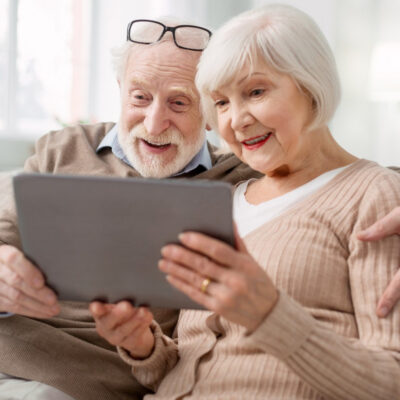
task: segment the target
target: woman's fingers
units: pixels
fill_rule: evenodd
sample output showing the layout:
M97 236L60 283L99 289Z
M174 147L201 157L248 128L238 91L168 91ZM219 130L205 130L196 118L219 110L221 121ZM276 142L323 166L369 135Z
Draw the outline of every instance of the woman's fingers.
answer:
M135 357L145 358L150 354L154 344L154 337L149 327L153 319L152 313L147 308L135 308L128 302L124 301L115 305L111 304L102 304L98 302L91 303L89 308L95 320L98 333L112 345L122 347L126 349Z
M215 303L215 299L211 295L211 290L213 283L209 284L206 292L201 291L201 286L197 288L188 282L177 277L172 275L167 275L166 280L172 285L179 290L185 294L190 298L207 309L212 311L216 311Z
M212 261L217 265L222 266L229 267L229 269L234 269L243 270L243 268L248 268L247 263L247 253L245 253L238 251L229 245L217 239L195 232L186 232L179 235L179 239L184 247L191 252L187 253L177 251L178 245L168 245L163 247L162 251L162 255L168 258L172 257L173 260L186 265L190 268L192 263L191 257L195 254L200 256L196 260L196 264L191 267L197 270L208 266L205 260L210 259ZM204 260L200 257L205 256Z
M188 270L187 278L180 276L184 279L188 281L195 279L194 271L198 275L210 278L217 281L222 280L228 269L218 264L206 256L190 250L178 245L166 245L161 251L162 256L167 260L183 266ZM189 274L191 270L193 274ZM165 272L169 272L164 270L163 270Z
M127 301L123 301L115 305L109 305L103 304L103 307L100 307L98 302L91 303L90 310L101 328L103 332L110 332L116 329L116 327L120 325L134 316L137 310Z

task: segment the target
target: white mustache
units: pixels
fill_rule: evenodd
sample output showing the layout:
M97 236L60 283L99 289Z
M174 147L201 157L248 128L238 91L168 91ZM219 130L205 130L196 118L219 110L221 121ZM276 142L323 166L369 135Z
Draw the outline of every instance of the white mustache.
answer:
M158 146L170 144L177 145L181 144L183 140L183 136L179 130L174 127L170 127L159 135L154 136L154 135L149 134L142 123L135 126L130 130L129 134L129 138L133 141L139 139L145 140L145 141Z

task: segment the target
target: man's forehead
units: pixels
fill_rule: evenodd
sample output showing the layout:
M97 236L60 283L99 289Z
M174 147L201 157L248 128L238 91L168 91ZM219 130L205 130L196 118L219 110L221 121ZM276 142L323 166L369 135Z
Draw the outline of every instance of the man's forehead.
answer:
M178 49L173 43L164 43L156 46L142 46L141 51L133 51L129 56L125 78L128 84L140 86L145 89L168 89L168 92L184 93L192 97L198 97L198 93L195 87L194 80L199 56L187 50Z
M150 90L157 87L166 87L171 94L185 94L191 97L197 97L198 94L193 82L191 81L179 83L175 83L172 81L167 81L160 79L159 83L157 79L150 79L140 75L134 72L128 79L130 84L146 90L146 89Z

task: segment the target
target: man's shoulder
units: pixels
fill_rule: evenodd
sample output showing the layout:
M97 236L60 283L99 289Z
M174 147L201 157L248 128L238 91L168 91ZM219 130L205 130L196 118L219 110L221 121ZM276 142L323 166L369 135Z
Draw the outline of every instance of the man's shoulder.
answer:
M99 158L96 150L101 141L104 137L112 128L116 124L112 123L99 123L91 125L78 125L67 127L61 130L56 131L52 131L42 137L36 142L34 154L25 162L25 170L30 172L61 173L81 173L84 171L88 173L99 168Z
M38 145L43 144L53 144L59 146L71 144L79 142L84 142L93 148L96 149L106 134L115 126L115 122L99 122L101 123L82 125L75 125L66 127L60 130L52 131L41 137L38 141Z
M224 152L209 143L209 149L212 162L212 168L204 173L199 175L198 178L221 180L233 184L235 184L241 181L262 176L260 173L253 170L239 159L231 152Z

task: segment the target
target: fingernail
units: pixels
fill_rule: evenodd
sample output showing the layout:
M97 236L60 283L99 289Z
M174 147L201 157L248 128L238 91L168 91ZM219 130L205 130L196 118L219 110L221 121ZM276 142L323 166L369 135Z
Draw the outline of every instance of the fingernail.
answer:
M184 240L188 241L190 238L190 234L186 233L181 233L178 235L178 239L181 241L186 241Z
M382 318L387 316L387 315L389 311L388 307L384 306L378 309L378 316Z

